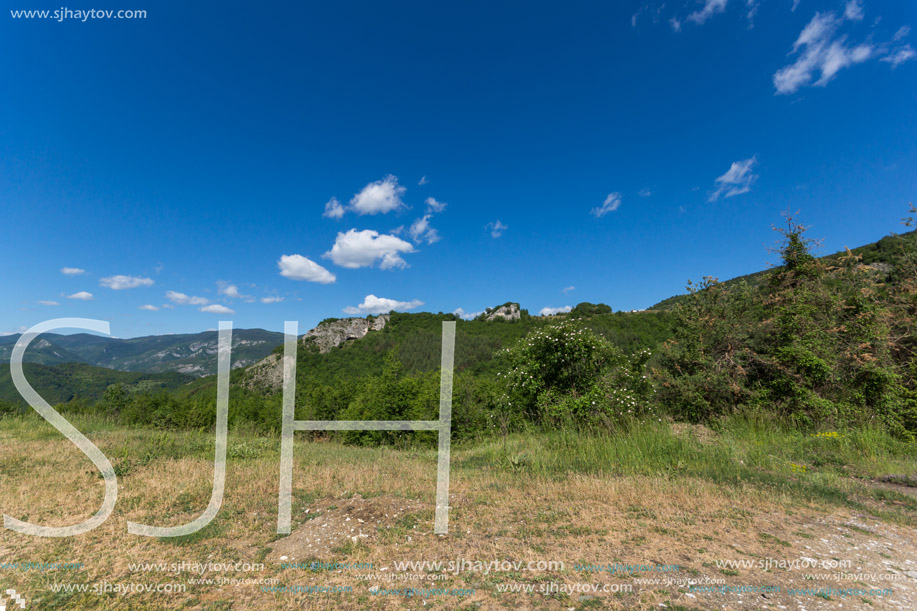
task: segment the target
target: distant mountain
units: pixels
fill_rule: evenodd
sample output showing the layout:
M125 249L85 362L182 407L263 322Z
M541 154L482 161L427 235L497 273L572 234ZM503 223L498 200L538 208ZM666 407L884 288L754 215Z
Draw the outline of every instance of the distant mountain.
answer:
M901 234L894 234L884 237L877 241L852 249L852 253L861 257L860 264L872 267L886 276L887 280L894 281L902 251L907 250L913 253L913 238L917 233L912 231ZM723 285L732 285L744 282L754 286L762 282L772 273L780 266L763 270L724 281ZM684 294L670 297L654 305L649 309L656 310L666 310L672 308L688 296ZM843 251L821 257L825 262L839 261L841 257L846 256L846 251Z
M27 351L25 362L45 364L56 364L68 362L83 362L82 358L57 344L48 340L46 335L42 335L32 342ZM19 334L0 336L0 359L8 363L14 346L20 336Z
M217 331L207 331L195 334L160 335L126 339L113 338L82 333L67 335L48 333L40 335L27 349L23 362L50 365L68 363L81 363L113 370L152 373L174 372L199 377L216 373ZM259 329L238 329L233 331L232 368L239 368L249 366L270 354L275 347L283 343L283 334ZM0 336L0 360L8 362L19 335Z

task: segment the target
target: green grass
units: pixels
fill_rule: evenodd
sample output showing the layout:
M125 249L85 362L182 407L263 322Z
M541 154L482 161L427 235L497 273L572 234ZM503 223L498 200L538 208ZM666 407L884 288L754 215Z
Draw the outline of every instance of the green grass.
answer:
M695 477L728 486L752 485L802 500L815 499L832 504L862 507L859 498L864 496L880 501L893 501L907 511L917 510L917 501L896 491L872 488L864 481L890 474L917 474L916 444L898 441L879 429L865 428L838 432L838 436L821 437L778 426L762 420L733 418L721 422L715 440L704 444L687 435L675 435L667 422L649 421L628 423L615 433L583 434L571 429L512 435L479 443L456 453L453 464L458 468L485 468L524 473L550 479L563 479L571 473L609 474L618 476ZM804 466L804 471L792 468L793 464Z
M523 433L456 444L452 457L452 470L489 470L559 480L575 473L676 478L697 478L732 487L749 485L772 491L787 498L863 508L864 500L881 502L891 518L900 521L917 511L917 500L898 491L870 486L868 481L892 474L907 478L917 477L916 444L898 441L876 427L839 431L820 436L778 426L763 419L734 418L721 421L712 440L704 444L688 434L676 435L667 421L628 421L618 431L586 434L569 428ZM104 417L76 414L70 421L90 438L118 433L119 446L105 449L122 476L156 459L212 458L214 434L204 431L152 431L148 429L127 429ZM296 443L297 460L306 465L333 461L342 472L371 462L384 463L388 455L409 455L435 464L437 450L421 444L405 448L348 446L333 442L303 443ZM257 434L247 429L230 432L228 455L230 463L256 459L279 460L279 438ZM0 439L37 440L60 438L60 434L34 414L4 417Z

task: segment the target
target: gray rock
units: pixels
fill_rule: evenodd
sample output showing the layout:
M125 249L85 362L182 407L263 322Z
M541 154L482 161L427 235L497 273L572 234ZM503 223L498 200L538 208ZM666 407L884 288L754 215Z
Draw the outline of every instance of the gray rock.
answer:
M348 342L362 338L369 332L383 329L389 321L389 313L370 318L347 318L323 322L300 338L299 342L317 347L319 352L324 354ZM274 392L282 391L283 380L282 355L274 353L251 366L242 384L249 388L261 388Z
M319 353L326 353L335 348L339 347L348 341L359 339L365 336L368 332L381 330L385 327L389 319L389 314L385 314L372 318L346 318L322 323L304 335L300 340L305 344L312 344L318 347Z
M509 303L495 308L487 308L485 315L487 321L494 321L499 319L511 321L519 320L521 317L520 307L518 303Z

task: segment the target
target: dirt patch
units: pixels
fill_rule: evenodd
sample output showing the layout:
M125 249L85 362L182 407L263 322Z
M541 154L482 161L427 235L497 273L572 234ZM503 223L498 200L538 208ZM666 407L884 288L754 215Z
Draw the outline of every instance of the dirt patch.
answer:
M388 495L366 498L357 494L347 499L333 499L321 501L306 510L306 521L296 528L289 536L276 542L267 558L270 562L296 562L312 558L326 560L335 549L360 542L369 543L374 541L380 529L393 528L407 516L428 507L418 501Z

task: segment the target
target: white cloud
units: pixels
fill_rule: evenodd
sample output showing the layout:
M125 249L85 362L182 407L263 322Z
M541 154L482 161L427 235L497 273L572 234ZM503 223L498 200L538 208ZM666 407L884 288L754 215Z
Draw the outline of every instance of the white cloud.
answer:
M184 305L205 305L209 303L208 299L201 297L189 296L183 293L169 290L166 294L166 298L174 303Z
M241 299L249 303L251 303L255 301L254 297L247 295L241 293L236 285L221 281L217 281L218 288L218 293L232 299Z
M859 0L850 0L845 4L844 14L845 18L854 21L858 21L862 20L864 16L862 4Z
M432 197L428 197L425 201L427 208L427 213L439 213L445 210L447 203L438 201Z
M218 304L212 304L199 308L199 311L208 313L225 314L233 314L234 310L222 305Z
M676 18L674 17L669 20L669 22L672 28L675 32L680 32L682 28L682 23Z
M638 10L638 11L633 14L632 13L631 22L631 26L635 28L637 25L638 18L639 16L647 7L645 5Z
M751 158L733 162L727 172L715 179L718 188L710 196L709 201L715 201L722 195L727 198L742 194L750 191L751 186L759 176L752 173L752 169L757 162L756 155Z
M152 279L145 277L138 277L123 275L116 275L100 279L99 285L114 290L123 290L135 288L143 286L151 286L155 283Z
M345 213L345 209L341 204L336 197L332 197L325 205L323 216L329 218L338 219L342 218Z
M428 180L425 174L418 182L418 185L422 186L428 184L429 181Z
M800 2L800 0L793 0L793 3L791 8L791 12L795 12L795 11L798 6Z
M405 187L399 185L395 176L389 174L384 179L370 183L352 198L350 202L350 209L361 215L385 213L404 207L401 197L406 191Z
M649 187L645 187L639 191L638 195L642 198L646 198L651 196L652 195L652 191Z
M81 275L86 273L85 269L68 267L64 267L59 271L65 275Z
M437 242L440 238L436 229L432 228L429 223L432 215L428 214L415 220L410 227L409 232L413 240L417 243L426 242L430 244Z
M377 297L371 294L366 296L361 304L357 307L351 306L344 308L343 312L352 315L379 314L389 312L393 310L398 311L411 310L423 305L423 302L415 299L409 302L398 301L391 299Z
M138 307L138 309L148 311L158 311L159 309L158 307L153 305L147 304L148 305L143 305Z
M792 53L801 52L793 63L782 68L773 75L773 82L778 94L791 94L811 82L817 71L820 75L813 85L824 86L842 69L867 60L877 55L879 50L871 44L847 45L847 36L837 36L837 31L844 20L833 13L817 13L800 34L793 46Z
M297 254L291 255L282 255L278 262L278 267L282 276L295 280L314 282L324 284L334 283L336 280L336 276L325 268L306 257Z
M492 238L500 238L508 227L508 226L504 224L499 220L489 223L485 227L486 230L490 231Z
M599 218L610 212L616 211L620 206L622 201L621 194L617 192L611 192L605 199L602 205L599 207L592 209L591 214Z
M91 292L81 291L68 296L67 299L81 300L86 301L93 300L93 296Z
M917 57L917 52L908 44L897 49L887 56L882 58L881 61L890 63L893 69L894 68L903 63Z
M465 312L462 308L458 308L452 313L465 320L471 320L483 313L483 311L473 312Z
M49 306L57 306L61 305L58 302L49 300L41 300L37 302L42 305Z
M704 7L700 10L692 13L687 16L687 20L702 25L704 22L715 14L724 12L724 11L729 0L705 0Z
M284 301L284 297L274 296L269 297L264 297L260 299L261 303L266 304L278 303Z
M242 298L244 297L239 291L236 285L218 282L219 288L217 292L231 298Z
M894 34L892 41L895 42L909 35L910 31L910 26L903 26Z
M560 313L568 313L572 310L572 306L568 306L558 307L545 307L540 310L539 313L540 316L545 316L554 315Z
M759 8L758 0L746 0L747 14L747 18L749 22L749 28L753 27L753 21Z
M562 293L566 295L567 294L572 291L575 290L575 286L572 285L563 289L562 288Z
M353 269L364 267L371 267L377 259L381 260L379 265L380 269L403 268L408 264L401 258L401 253L411 253L415 250L410 243L395 236L382 234L372 230L359 231L352 229L345 233L338 233L332 249L324 254L323 258L329 258L336 264L342 267Z

